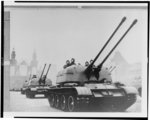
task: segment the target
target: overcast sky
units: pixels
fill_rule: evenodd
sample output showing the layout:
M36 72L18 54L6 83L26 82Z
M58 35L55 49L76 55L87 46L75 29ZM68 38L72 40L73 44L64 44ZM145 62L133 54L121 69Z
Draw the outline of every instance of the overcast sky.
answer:
M97 9L90 9L68 8L63 8L55 9L57 8L41 9L21 9L17 8L11 10L11 18L10 16L11 25L10 29L11 37L10 41L11 49L15 47L16 53L16 58L18 62L25 60L30 63L34 49L36 51L39 63L39 66L44 64L45 62L50 63L56 64L58 68L62 67L67 59L75 58L77 63L83 64L87 60L93 59L97 54L109 37L124 16L128 18L112 40L107 48L100 57L95 64L99 64L104 57L119 39L127 29L134 19L138 19L138 23L134 26L114 52L119 50L125 59L130 63L141 62L142 54L142 47L143 41L147 41L147 14L146 9L103 9L105 8Z

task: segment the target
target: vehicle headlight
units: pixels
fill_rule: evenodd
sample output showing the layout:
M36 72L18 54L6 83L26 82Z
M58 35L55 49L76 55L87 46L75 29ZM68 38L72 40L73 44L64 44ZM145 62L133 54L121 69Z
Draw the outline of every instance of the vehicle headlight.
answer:
M36 88L31 88L31 91L36 91L38 89Z
M49 87L44 87L45 89L49 89Z

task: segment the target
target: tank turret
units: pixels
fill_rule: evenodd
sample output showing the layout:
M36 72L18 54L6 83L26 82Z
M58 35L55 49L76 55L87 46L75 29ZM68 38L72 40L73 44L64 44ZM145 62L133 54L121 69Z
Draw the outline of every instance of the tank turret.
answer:
M74 65L67 67L68 68L61 70L63 71L58 72L56 83L59 84L66 82L79 82L82 81L80 82L87 80L80 77L84 76L82 74L85 69L85 67L81 65Z
M35 98L33 97L37 94L41 94L45 95L46 98L47 96L47 92L50 87L51 85L52 87L52 81L49 79L47 77L51 64L49 64L49 66L45 75L43 75L44 73L44 69L45 71L46 64L45 64L41 74L39 78L35 75L34 74L30 80L29 80L27 89L26 90L26 94L27 98Z

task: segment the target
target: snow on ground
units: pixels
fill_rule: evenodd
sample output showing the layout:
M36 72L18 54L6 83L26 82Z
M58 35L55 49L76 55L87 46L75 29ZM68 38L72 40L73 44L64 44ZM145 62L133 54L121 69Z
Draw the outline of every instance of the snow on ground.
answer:
M48 111L53 112L55 112L60 111L54 108L51 108L50 106L47 98L43 98L45 97L42 95L36 95L36 98L32 99L28 98L26 98L26 96L21 94L20 92L10 92L10 107L11 111L16 112L50 112Z

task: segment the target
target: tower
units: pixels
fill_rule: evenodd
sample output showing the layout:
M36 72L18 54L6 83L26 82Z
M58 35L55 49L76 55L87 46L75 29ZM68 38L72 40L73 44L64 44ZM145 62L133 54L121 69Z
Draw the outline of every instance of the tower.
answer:
M36 74L37 70L38 63L37 58L36 52L34 50L32 57L31 64L30 62L30 67L31 71L30 72L32 72L32 74ZM28 71L28 72L29 72L29 71Z
M10 65L12 66L16 66L17 64L17 60L15 59L16 55L15 49L13 47L13 50L11 54Z
M16 74L18 70L16 57L16 53L14 47L11 53L10 66L10 75L12 76L16 75Z

